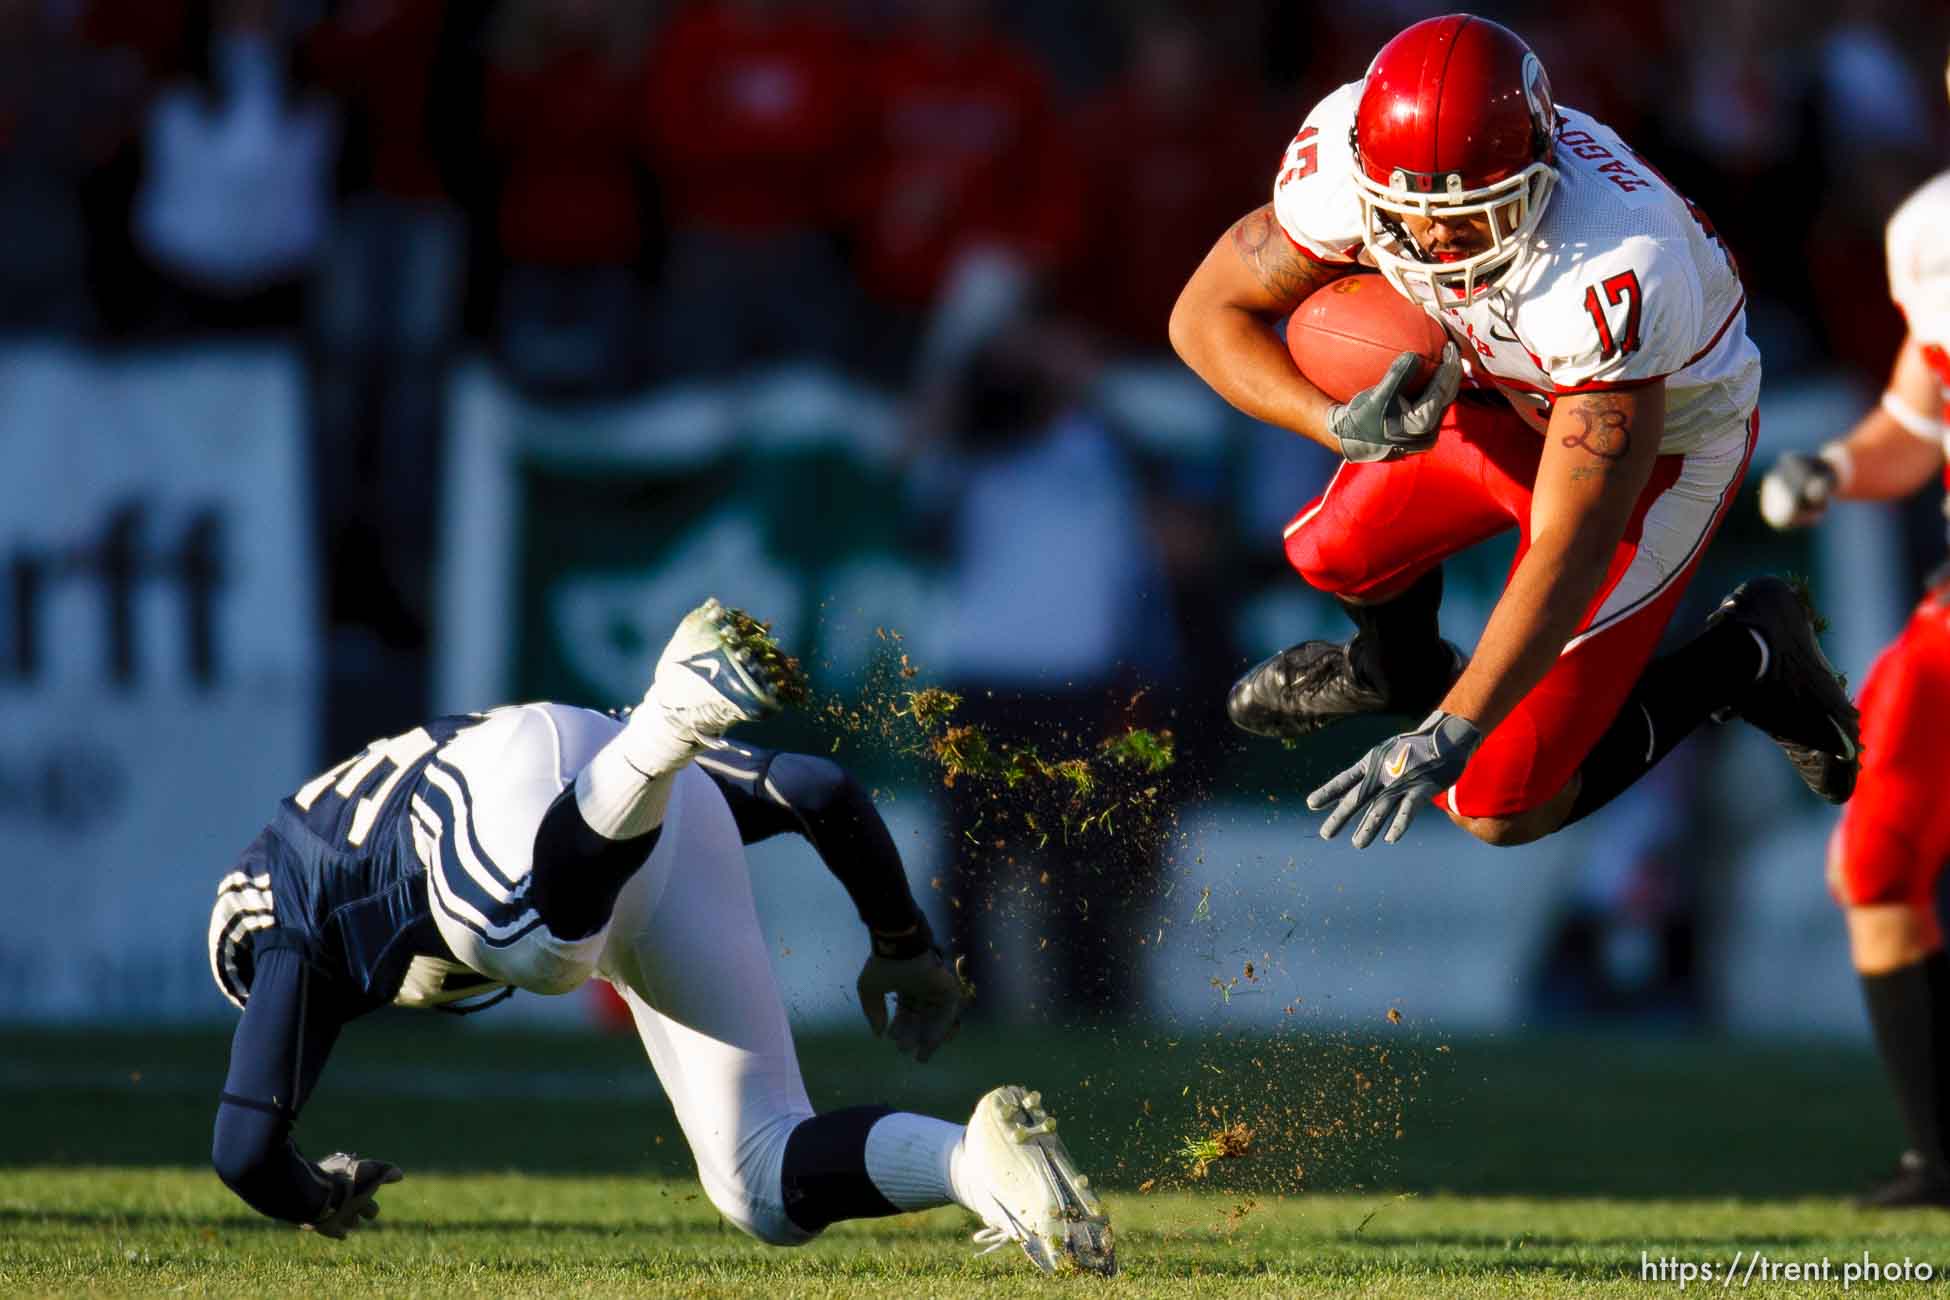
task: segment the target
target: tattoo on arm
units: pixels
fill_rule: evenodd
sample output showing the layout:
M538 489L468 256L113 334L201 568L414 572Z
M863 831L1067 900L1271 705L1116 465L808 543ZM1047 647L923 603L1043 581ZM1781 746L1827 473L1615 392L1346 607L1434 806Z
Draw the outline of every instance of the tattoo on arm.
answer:
M1631 447L1631 411L1627 405L1614 397L1598 396L1580 401L1570 412L1580 426L1576 432L1562 435L1562 446L1580 448L1596 459L1597 464L1575 467L1570 475L1574 481L1608 473L1613 465L1625 457Z
M1239 219L1232 227L1230 235L1234 250L1272 297L1284 305L1295 306L1317 288L1345 273L1340 269L1315 262L1303 255L1281 229L1271 204L1267 204Z

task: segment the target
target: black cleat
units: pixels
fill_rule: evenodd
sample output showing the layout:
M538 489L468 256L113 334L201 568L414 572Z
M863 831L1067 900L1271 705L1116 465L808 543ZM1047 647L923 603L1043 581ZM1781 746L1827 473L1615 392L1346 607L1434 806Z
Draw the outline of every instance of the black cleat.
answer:
M1733 712L1777 742L1807 786L1829 803L1840 804L1852 796L1859 768L1859 712L1847 696L1845 679L1832 668L1818 642L1816 616L1806 595L1778 577L1752 579L1734 590L1708 619L1709 627L1727 619L1758 634L1768 647L1767 663L1760 680L1743 689L1732 705Z
M1895 1177L1858 1199L1857 1207L1865 1209L1950 1208L1950 1172L1939 1166L1932 1166L1918 1151L1911 1150L1903 1152Z
M1300 738L1349 718L1376 713L1397 713L1420 717L1435 709L1468 662L1456 645L1441 642L1450 659L1447 670L1412 688L1393 690L1372 686L1357 669L1351 652L1354 642L1306 641L1268 658L1239 678L1229 692L1226 711L1234 725L1256 735L1285 739Z

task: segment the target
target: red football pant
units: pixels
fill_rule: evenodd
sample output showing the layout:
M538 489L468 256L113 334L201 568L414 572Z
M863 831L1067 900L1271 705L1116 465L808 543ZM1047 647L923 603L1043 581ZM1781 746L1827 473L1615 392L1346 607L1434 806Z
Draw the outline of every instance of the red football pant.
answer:
M1950 583L1924 598L1897 639L1877 657L1861 692L1861 769L1856 788L1830 840L1830 886L1840 904L1851 906L1886 904L1932 905L1937 879L1950 853L1950 799L1945 792L1945 775L1950 769Z
M1653 654L1700 557L1735 495L1751 455L1758 424L1756 415L1699 451L1658 457L1591 607L1552 670L1485 739L1456 785L1435 802L1465 817L1511 817L1544 804L1563 788L1613 719ZM1499 398L1459 399L1445 416L1434 449L1393 461L1342 465L1323 493L1286 528L1286 557L1311 586L1362 600L1385 600L1406 588L1445 557L1516 526L1521 531L1515 562L1521 564L1530 544L1532 492L1543 449L1542 438Z

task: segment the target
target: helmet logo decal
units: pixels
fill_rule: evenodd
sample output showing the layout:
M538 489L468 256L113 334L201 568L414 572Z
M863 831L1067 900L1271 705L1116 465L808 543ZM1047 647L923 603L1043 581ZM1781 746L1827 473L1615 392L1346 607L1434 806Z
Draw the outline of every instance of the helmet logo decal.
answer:
M1531 116L1539 132L1548 137L1555 129L1556 111L1547 75L1540 60L1534 52L1526 50L1522 61L1521 77L1524 96Z

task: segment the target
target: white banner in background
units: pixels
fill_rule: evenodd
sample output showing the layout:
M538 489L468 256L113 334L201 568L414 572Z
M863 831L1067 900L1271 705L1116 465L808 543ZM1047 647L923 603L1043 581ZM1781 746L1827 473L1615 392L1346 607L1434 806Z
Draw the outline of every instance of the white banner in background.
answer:
M277 349L196 349L111 358L54 348L0 350L0 874L0 1019L127 1021L211 1017L228 1012L209 975L205 931L216 882L312 762L317 654L304 462L302 374L294 358Z

